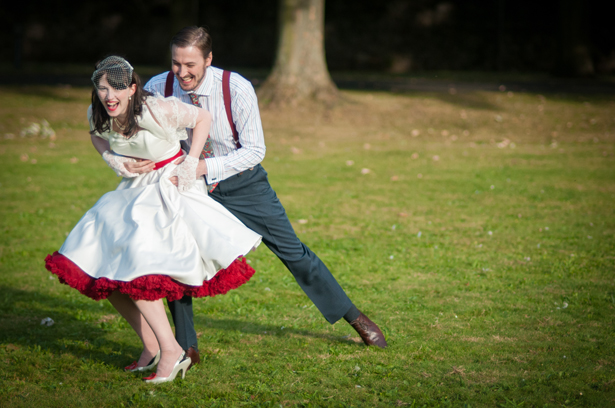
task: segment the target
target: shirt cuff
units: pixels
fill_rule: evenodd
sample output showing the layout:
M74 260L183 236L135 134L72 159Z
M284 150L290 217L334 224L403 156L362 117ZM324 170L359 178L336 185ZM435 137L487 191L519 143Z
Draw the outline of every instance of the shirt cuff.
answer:
M206 158L205 161L207 168L207 174L206 176L207 184L210 185L214 184L224 179L224 164L222 158L212 157L214 158Z

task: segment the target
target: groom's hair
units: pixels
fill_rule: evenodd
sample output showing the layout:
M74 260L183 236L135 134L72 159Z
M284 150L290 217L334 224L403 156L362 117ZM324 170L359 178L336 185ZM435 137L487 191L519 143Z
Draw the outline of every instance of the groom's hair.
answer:
M196 47L202 51L203 58L207 58L212 50L212 40L208 30L202 27L194 26L190 26L182 29L172 38L170 45L171 47L176 46L180 48L184 48L192 46Z

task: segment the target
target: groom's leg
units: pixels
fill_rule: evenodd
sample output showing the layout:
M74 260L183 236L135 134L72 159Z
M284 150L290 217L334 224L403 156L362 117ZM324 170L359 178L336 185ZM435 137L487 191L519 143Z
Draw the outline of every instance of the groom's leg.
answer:
M360 313L322 261L305 245L297 237L282 205L268 182L265 170L259 165L252 171L246 171L220 183L209 196L219 202L232 213L249 228L262 235L264 244L280 259L293 275L302 289L323 315L327 321L333 324L342 317L349 321L356 319Z
M191 347L198 351L197 337L193 320L192 297L188 296L184 296L183 298L173 301L167 301L173 320L175 328L175 336L177 341L184 350L187 350Z
M223 205L249 228L262 235L264 244L277 255L293 275L302 289L323 315L327 321L333 324L342 317L356 330L366 344L384 348L387 344L383 334L378 326L357 309L325 265L296 235L282 205L268 182L266 171L259 165L252 170L245 171L219 183L218 187L209 196Z

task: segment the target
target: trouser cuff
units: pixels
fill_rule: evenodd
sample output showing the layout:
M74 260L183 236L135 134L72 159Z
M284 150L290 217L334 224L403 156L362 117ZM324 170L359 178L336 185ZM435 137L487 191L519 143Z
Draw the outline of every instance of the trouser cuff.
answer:
M360 312L357 307L353 304L348 311L343 317L348 323L349 323L355 320L359 317L360 313Z

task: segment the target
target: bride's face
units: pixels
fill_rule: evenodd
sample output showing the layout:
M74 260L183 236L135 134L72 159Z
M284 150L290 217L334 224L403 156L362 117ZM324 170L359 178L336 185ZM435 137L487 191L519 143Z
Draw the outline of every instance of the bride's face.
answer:
M136 92L136 85L134 84L125 89L121 90L114 89L107 81L107 76L105 73L100 79L98 84L97 91L98 96L102 104L111 118L115 117L121 120L126 117L129 104L129 98Z

